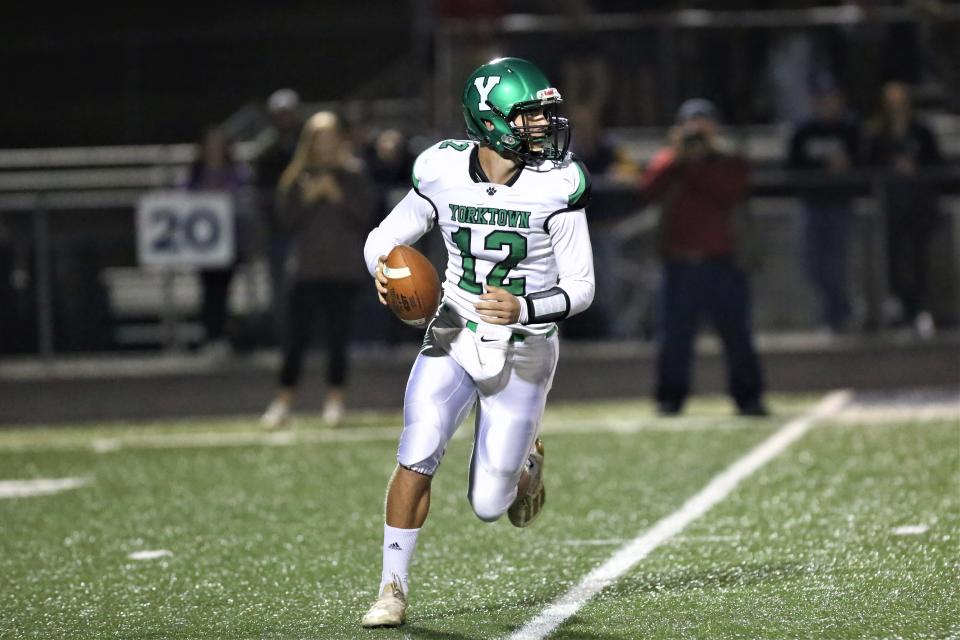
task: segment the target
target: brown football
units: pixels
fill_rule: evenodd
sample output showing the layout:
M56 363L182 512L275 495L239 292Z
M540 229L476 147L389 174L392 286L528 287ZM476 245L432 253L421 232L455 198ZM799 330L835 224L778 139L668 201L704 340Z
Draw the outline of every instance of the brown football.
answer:
M441 293L441 286L437 272L433 265L422 253L407 245L398 245L392 249L386 258L384 272L389 281L386 287L388 305L395 315L407 324L416 327L425 327L435 313L439 304Z

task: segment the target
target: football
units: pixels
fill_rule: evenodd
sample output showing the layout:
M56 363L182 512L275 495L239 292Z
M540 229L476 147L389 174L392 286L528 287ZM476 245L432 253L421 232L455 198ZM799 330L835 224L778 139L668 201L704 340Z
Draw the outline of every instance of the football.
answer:
M407 245L398 245L391 250L385 261L384 275L388 278L387 291L387 303L392 312L407 325L424 328L435 313L439 304L441 293L441 287L437 272L433 265L421 252Z

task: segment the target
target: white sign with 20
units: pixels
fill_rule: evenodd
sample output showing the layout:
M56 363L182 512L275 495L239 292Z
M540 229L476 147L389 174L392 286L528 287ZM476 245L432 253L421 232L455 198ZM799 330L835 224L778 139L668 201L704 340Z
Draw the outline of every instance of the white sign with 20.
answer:
M233 199L228 194L221 192L169 192L152 192L141 198L138 205L136 219L138 258L140 264L147 266L176 267L210 267L225 266L233 260L235 251Z

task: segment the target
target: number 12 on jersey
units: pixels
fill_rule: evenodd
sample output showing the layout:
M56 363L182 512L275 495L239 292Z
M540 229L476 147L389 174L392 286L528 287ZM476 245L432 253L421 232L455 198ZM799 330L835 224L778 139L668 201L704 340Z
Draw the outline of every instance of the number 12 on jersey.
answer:
M508 249L507 256L492 268L486 278L486 284L506 289L512 295L521 296L525 294L526 277L508 277L509 271L517 266L527 255L527 239L516 231L495 230L486 235L484 239L484 249L492 251ZM483 294L483 288L477 279L476 268L476 259L471 251L472 228L461 227L451 234L451 238L460 251L463 273L458 284L462 289L475 294Z

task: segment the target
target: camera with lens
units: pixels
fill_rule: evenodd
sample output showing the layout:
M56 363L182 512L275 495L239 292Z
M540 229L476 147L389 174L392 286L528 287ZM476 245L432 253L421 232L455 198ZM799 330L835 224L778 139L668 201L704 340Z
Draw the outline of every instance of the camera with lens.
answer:
M706 138L703 132L699 130L685 131L680 141L686 151L696 151L702 149L706 146Z

